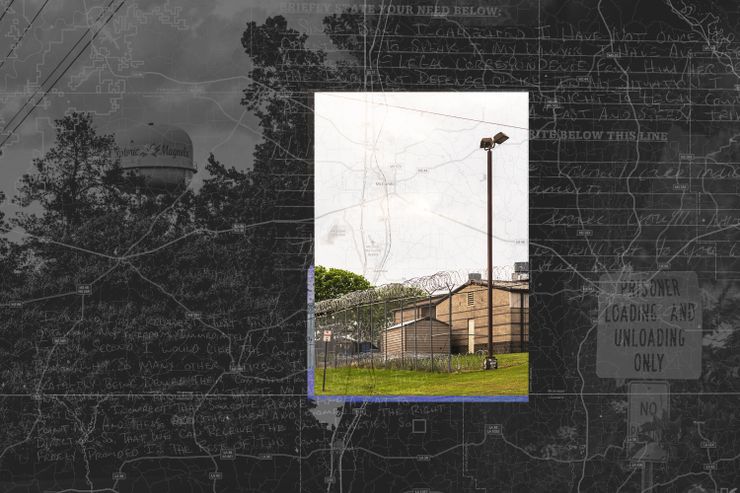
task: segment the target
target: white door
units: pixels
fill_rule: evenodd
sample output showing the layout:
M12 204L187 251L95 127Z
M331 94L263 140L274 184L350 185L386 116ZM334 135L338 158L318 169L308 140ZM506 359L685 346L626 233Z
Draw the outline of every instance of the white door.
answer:
M475 350L475 319L468 319L468 353L472 354Z

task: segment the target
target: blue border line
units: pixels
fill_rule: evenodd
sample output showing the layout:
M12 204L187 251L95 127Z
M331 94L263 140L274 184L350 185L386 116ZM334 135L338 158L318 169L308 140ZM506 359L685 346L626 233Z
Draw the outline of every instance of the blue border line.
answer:
M308 367L307 370L308 383L308 387L307 392L308 398L315 398L314 375L315 371L314 368Z

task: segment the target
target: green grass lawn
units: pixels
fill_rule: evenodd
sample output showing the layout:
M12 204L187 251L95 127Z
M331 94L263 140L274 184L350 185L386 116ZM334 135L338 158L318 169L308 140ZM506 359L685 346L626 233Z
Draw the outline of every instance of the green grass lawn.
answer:
M398 395L421 396L464 396L527 395L529 374L528 353L498 354L499 369L490 371L472 370L451 373L425 371L361 368L353 367L327 368L326 379L326 390L322 391L323 368L316 368L315 373L315 394L320 395ZM478 368L482 367L482 357L470 356L481 360L481 365L474 366Z

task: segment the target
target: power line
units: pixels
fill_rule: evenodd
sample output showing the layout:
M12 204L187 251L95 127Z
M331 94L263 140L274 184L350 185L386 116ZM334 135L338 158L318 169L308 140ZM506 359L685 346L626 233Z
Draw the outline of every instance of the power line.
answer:
M23 118L3 140L0 144L0 149L4 145L15 132L20 127L49 92L54 88L57 83L66 73L87 48L95 39L102 30L121 8L125 3L126 0L122 0L118 6L110 15L85 45L65 68L62 72L53 82L49 88L45 90L43 95L39 99L29 110L24 116ZM32 99L33 95L29 99L26 104Z
M0 23L10 9L15 0L10 0L10 1L2 14L1 16L0 14Z
M6 123L1 132L5 132L15 119L33 99L36 95L43 87L67 58L72 54L77 47L85 38L90 30L89 26L73 46L69 49L65 55L56 65L34 92L27 100ZM99 21L114 2L116 0L111 0L104 10L100 13L98 17L93 23L93 25Z
M45 0L45 1L29 23L24 30L19 38L18 38L4 58L0 63L0 69L3 66L8 58L15 49L36 20L50 0ZM3 18L5 14L4 12Z
M442 116L480 123L490 124L519 129L524 130L530 130L526 127L504 124L500 122L496 122L488 121L455 115L446 114L424 109L414 108L374 101L370 101L371 104L396 108L410 111L433 114L438 116ZM340 96L335 93L326 93L326 95L357 102L367 102L358 99Z

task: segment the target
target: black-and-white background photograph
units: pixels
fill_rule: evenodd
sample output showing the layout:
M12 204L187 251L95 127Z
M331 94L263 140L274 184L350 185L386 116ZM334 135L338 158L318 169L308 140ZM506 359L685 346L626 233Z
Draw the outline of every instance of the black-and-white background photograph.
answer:
M0 492L377 492L612 491L729 493L740 488L740 370L738 229L740 148L738 4L718 1L392 1L0 0L0 422ZM414 93L527 93L528 176L504 191L530 211L509 229L528 240L528 262L528 400L524 402L406 402L402 399L313 399L307 387L314 307L309 274L316 263L315 205L330 202L315 195L316 93L372 94L368 98L414 109ZM481 165L480 139L493 136L477 121L501 122L482 97L480 107L447 105L432 114L407 111L426 139L454 131L454 155L403 148L394 164L420 167L419 159L453 162L470 154ZM333 118L342 142L323 141L321 150L349 146L356 106L349 102ZM374 213L401 216L456 205L430 194L407 206ZM374 169L385 148L355 138L355 169ZM483 166L472 178L450 166L439 172L451 186L435 185L446 196L482 179ZM402 274L370 272L369 285L391 282ZM485 262L472 258L454 269L485 271ZM419 258L411 255L407 267L414 274Z

